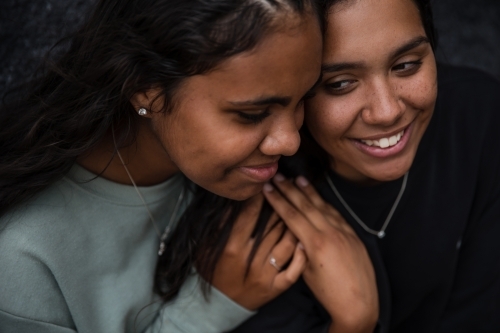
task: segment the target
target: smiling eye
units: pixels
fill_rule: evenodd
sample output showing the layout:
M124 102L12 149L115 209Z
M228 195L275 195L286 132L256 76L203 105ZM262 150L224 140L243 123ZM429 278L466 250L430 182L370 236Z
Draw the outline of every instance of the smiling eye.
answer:
M266 109L258 113L256 112L251 112L236 111L237 115L241 118L245 120L247 122L253 124L257 124L261 122L270 115L270 113L268 109Z

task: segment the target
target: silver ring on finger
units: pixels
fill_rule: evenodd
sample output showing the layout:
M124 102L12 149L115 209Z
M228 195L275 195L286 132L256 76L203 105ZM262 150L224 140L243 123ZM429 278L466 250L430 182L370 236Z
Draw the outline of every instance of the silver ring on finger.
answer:
M277 263L275 258L272 256L271 255L269 262L272 266L278 270L279 273L282 269Z

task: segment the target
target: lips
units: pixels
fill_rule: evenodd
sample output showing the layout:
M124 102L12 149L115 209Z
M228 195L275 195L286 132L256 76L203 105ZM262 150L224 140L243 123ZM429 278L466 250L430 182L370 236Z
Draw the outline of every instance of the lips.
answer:
M391 147L395 145L400 141L404 134L404 130L402 130L395 135L389 136L375 140L359 140L363 143L369 146L374 146L382 148L386 148L391 146Z
M278 169L278 161L272 163L253 166L249 166L239 167L239 170L246 175L251 178L255 181L260 182L265 182L271 179L276 173Z
M385 157L389 157L397 154L403 150L406 146L409 141L413 128L413 123L402 130L394 133L388 134L384 136L373 137L369 139L353 139L352 141L357 148L363 152L371 156L381 158Z

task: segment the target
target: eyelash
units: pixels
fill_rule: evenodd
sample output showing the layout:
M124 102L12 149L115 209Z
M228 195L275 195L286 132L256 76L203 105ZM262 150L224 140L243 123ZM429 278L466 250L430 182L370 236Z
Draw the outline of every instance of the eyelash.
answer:
M335 82L326 85L327 89L328 89L336 94L342 94L344 93L352 87L351 84L355 82L355 80L343 80ZM346 87L336 87L336 86L344 84L344 83L348 83Z
M266 118L270 115L269 109L266 109L262 112L257 114L253 114L247 113L241 111L237 111L238 116L242 118L252 124L258 124L260 123Z
M399 72L403 74L410 75L418 69L423 64L421 60L406 62L395 65L392 69ZM355 82L357 80L342 80L340 81L334 82L325 86L330 90L338 94L342 94L348 92L351 87L351 83ZM410 68L405 68L399 69L397 68L406 65L411 65ZM347 85L344 87L337 87L335 86L345 84Z
M241 111L236 111L237 115L241 118L242 118L252 124L258 124L260 123L271 114L268 107L260 113L256 114L252 114ZM311 89L304 95L297 106L298 107L302 105L305 101L306 100L311 98L315 96L316 92L312 89Z
M398 71L405 73L407 72L411 72L419 68L422 63L421 59L416 61L405 62L395 65L393 68L393 70ZM404 68L398 69L396 68L400 67L406 65L411 65L410 68Z

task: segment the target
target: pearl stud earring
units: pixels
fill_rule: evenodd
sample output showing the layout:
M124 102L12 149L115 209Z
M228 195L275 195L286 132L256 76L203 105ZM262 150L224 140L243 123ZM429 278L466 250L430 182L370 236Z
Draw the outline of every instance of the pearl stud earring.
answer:
M147 114L147 110L145 108L141 108L136 112L141 116L145 116Z

